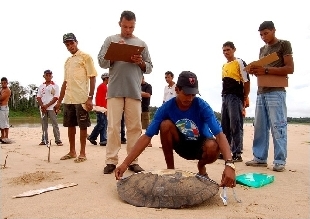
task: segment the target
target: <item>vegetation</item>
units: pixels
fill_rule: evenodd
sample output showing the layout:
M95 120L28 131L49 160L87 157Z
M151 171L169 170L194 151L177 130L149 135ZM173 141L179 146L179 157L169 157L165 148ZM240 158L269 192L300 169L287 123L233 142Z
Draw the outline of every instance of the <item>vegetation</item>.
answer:
M20 118L31 117L38 118L40 117L39 108L36 100L36 96L38 91L38 87L34 84L31 84L26 87L21 86L18 81L13 81L8 83L11 90L11 95L9 103L10 111L10 118ZM301 118L296 118L288 117L288 123L310 123L310 117ZM154 106L150 106L150 115L151 119L152 119L158 107ZM246 117L244 122L254 122L254 117ZM216 117L220 122L221 115L219 112L215 112ZM95 113L90 113L91 119L95 119L96 117ZM63 116L62 109L57 118L62 118Z

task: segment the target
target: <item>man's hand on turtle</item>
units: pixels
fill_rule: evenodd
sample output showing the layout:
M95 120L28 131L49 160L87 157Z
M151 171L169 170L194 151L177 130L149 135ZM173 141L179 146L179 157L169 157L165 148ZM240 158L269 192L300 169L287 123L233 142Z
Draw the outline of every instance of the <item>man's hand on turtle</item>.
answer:
M225 168L222 175L222 179L221 182L220 187L231 187L231 188L236 186L235 174L235 170L230 167L225 165Z
M115 169L115 176L116 180L120 180L122 177L124 172L127 170L128 166L123 163L124 164L122 164Z

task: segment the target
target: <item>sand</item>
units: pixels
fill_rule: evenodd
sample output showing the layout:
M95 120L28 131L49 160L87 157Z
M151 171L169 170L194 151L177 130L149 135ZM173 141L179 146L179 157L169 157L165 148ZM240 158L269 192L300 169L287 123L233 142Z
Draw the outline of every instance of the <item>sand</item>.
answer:
M310 144L309 133L309 125L288 125L288 154L286 171L280 173L272 171L273 145L271 140L268 167L247 167L244 163L236 163L236 174L254 172L271 174L275 176L275 182L260 188L250 188L245 186L237 185L235 189L237 196L243 201L239 204L234 200L232 190L228 189L228 205L224 206L220 197L220 193L198 206L181 209L158 209L133 206L122 201L117 194L116 185L114 174L104 175L103 171L105 156L105 147L92 145L87 141L87 156L88 160L82 163L74 163L72 159L63 161L59 160L61 156L66 154L69 148L66 128L60 127L64 146L57 146L52 141L51 152L51 163L47 162L48 150L46 146L39 146L41 134L41 129L37 127L14 127L10 129L10 138L14 140L14 144L1 144L0 168L1 180L1 218L257 218L310 218L309 205L309 173L309 148ZM139 158L139 164L146 170L152 170L165 169L164 157L160 146L159 135L152 139L153 147L146 148ZM52 191L31 197L18 198L14 199L12 197L26 191L50 187L63 183L75 183L79 184L73 187ZM250 160L252 156L253 125L245 123L244 152L243 157L244 161ZM219 160L207 167L210 178L220 183L223 167L223 161ZM187 161L175 155L176 168L196 173L196 161ZM123 145L119 153L120 162L125 158L127 145ZM125 175L131 175L132 171L126 171ZM52 129L50 125L49 133L52 137ZM3 163L7 155L5 169Z

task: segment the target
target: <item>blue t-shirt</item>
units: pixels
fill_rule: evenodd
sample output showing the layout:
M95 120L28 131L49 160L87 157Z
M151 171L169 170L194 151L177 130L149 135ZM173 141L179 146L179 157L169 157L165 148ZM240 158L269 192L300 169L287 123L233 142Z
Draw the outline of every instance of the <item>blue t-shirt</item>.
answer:
M209 138L215 136L223 131L212 109L208 103L202 99L198 97L194 97L192 104L188 110L184 111L180 110L177 105L176 100L176 96L165 103L157 110L151 123L148 127L145 133L148 137L152 137L159 133L160 125L163 120L171 120L176 126L180 132L184 135L187 140L196 140L200 137L204 137Z

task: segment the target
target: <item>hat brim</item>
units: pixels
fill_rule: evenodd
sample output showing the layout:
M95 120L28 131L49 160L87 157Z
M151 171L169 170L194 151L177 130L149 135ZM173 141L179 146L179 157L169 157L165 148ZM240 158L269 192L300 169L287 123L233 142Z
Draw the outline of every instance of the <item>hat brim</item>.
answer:
M68 39L63 40L63 44L64 43L68 41L76 41L76 40L72 38L68 38Z
M183 92L188 95L191 94L199 94L199 92L198 88L188 87L184 87L186 86L182 87Z

